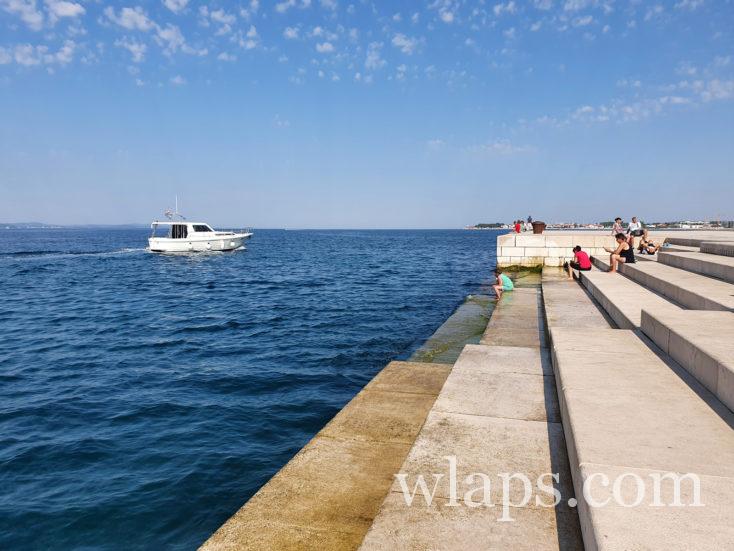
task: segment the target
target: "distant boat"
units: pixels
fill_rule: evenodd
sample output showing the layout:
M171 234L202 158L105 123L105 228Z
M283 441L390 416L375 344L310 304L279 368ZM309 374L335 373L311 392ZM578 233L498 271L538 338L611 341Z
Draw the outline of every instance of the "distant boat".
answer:
M152 235L148 240L150 252L189 252L230 251L235 250L243 246L245 241L253 235L252 231L244 230L237 232L231 231L227 232L214 230L207 223L187 221L178 211L178 202L176 199L176 208L175 213L169 210L164 213L170 219L166 221L155 221L151 223ZM167 227L167 235L159 237L155 234L160 226ZM180 220L175 220L176 216Z

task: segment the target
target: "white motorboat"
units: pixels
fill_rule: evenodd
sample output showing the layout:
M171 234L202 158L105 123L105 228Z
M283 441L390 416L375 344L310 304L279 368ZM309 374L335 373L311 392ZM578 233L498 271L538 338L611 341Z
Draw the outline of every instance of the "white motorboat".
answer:
M219 251L232 251L244 246L245 241L254 234L248 230L243 230L239 232L229 231L216 231L207 224L200 222L190 222L178 213L178 207L175 212L168 211L164 214L170 219L166 221L155 221L151 223L152 233L149 241L149 250L153 252L196 252ZM156 232L160 226L167 228L166 236L157 236ZM176 216L180 220L174 220Z

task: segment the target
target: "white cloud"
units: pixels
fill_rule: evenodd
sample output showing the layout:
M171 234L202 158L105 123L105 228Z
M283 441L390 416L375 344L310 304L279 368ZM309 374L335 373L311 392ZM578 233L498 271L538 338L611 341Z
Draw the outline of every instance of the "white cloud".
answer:
M277 128L289 128L291 123L288 119L286 119L282 118L279 114L276 114L273 119L273 126Z
M594 22L594 18L590 14L585 16L581 16L574 19L572 23L574 27L581 27L590 25Z
M218 60L222 61L233 62L237 60L237 56L230 54L226 52L221 52L217 57Z
M246 50L252 50L258 46L259 36L256 27L251 25L246 33L239 31L230 38L230 41L237 44Z
M44 18L43 13L36 8L36 0L0 0L0 4L5 12L18 16L31 30L38 31L43 28Z
M299 34L299 29L296 27L286 27L283 32L283 34L284 38L292 40L298 38Z
M540 21L534 22L536 23L531 24L530 29L533 32L539 31L542 26L542 22Z
M508 139L499 139L494 141L483 144L468 147L467 151L471 153L492 156L509 156L524 153L534 152L534 147L524 145L520 146L512 144Z
M72 62L74 53L76 49L76 43L71 40L66 40L57 52L50 52L47 46L43 45L20 44L15 46L12 51L4 48L0 48L0 64L7 64L13 61L20 65L28 67L42 65L48 66L59 65L63 66Z
M734 98L734 80L723 80L715 79L707 82L704 89L701 93L701 99L706 102L717 100L726 100Z
M104 11L105 16L111 21L120 26L126 29L131 30L150 31L156 26L148 17L142 7L138 6L134 8L127 7L123 7L118 15L113 8L108 6Z
M155 38L156 42L162 47L166 55L171 55L184 48L186 44L184 37L180 30L176 25L168 24L165 28L161 27L158 28Z
M514 1L510 1L506 3L495 4L493 8L493 13L494 11L495 16L499 16L505 13L512 14L516 12L516 6Z
M590 1L588 0L567 0L564 4L563 9L566 11L577 11L581 10L585 8L589 5Z
M398 33L393 37L392 41L392 45L400 49L404 53L408 55L412 55L418 45L418 40L414 38L408 37L402 33Z
M285 0L275 5L275 10L279 13L286 13L289 9L297 6L303 9L310 7L311 3L311 0L301 0L300 3L295 0Z
M704 0L683 0L675 4L675 9L682 9L690 11L695 11L704 4Z
M222 24L227 24L231 25L236 21L236 17L232 14L227 13L222 9L210 11L210 18L215 22Z
M336 0L320 0L320 3L323 8L331 10L336 10L338 6L338 4Z
M509 28L502 32L506 39L514 39L516 35L516 31L514 27Z
M63 0L45 0L46 7L49 14L49 19L52 25L60 18L74 18L83 15L86 11L82 5L77 3Z
M381 58L381 51L383 44L380 42L373 42L368 45L367 52L365 63L365 68L369 70L375 70L379 69L385 65L386 61Z
M536 8L540 10L547 11L551 9L553 4L552 0L534 0L534 4Z
M322 53L329 53L333 52L335 48L334 47L330 42L324 42L322 43L317 43L315 49L316 47L317 52Z
M181 12L185 9L188 4L189 0L163 0L163 4L171 11L177 14Z
M144 61L145 55L147 48L146 44L137 41L133 39L129 39L127 36L122 39L114 41L114 45L126 49L131 54L133 62L138 63Z
M180 75L175 75L173 78L172 76L169 82L175 86L180 86L186 84L187 80Z
M660 16L664 13L664 9L662 5L658 4L648 8L643 20L648 21Z

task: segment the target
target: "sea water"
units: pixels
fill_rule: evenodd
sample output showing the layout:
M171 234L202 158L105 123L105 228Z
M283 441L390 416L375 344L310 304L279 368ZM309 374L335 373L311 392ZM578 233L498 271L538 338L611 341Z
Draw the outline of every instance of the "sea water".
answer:
M0 230L0 549L195 549L267 481L391 359L410 357L470 294L487 294L495 259L496 231L257 231L245 250L228 253L162 255L145 251L148 230L96 229Z

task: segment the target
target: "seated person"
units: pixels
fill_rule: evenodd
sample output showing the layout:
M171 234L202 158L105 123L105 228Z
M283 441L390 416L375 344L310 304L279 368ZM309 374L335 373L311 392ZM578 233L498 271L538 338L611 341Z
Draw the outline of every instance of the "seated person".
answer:
M627 240L626 234L618 233L615 237L618 246L613 250L609 248L605 247L605 250L610 253L610 266L609 273L616 273L619 262L628 264L635 263L634 252L633 248Z
M570 262L565 262L564 267L568 274L568 279L572 281L573 277L572 270L587 271L591 270L592 267L590 259L586 252L582 251L581 247L577 245L573 248L574 256L574 260Z
M514 289L514 285L511 279L497 268L494 272L497 279L497 283L493 287L499 301L504 291L511 291Z
M648 234L648 229L643 228L642 224L638 221L637 217L632 217L632 220L629 225L627 231L629 244L634 247L634 237L642 237L647 240Z
M655 243L651 240L649 240L643 237L640 242L638 246L638 251L642 254L654 255L660 249L661 245Z

